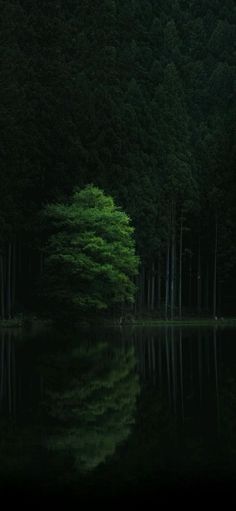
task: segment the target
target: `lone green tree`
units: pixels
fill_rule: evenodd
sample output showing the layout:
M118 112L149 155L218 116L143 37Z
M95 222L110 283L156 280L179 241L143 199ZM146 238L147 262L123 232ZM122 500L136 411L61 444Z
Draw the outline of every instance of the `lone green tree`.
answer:
M96 187L89 185L82 190L76 189L68 202L48 205L44 208L43 217L49 230L47 242L44 249L45 253L44 294L48 310L53 316L67 319L76 318L87 313L95 313L118 305L120 306L133 301L135 291L134 278L138 270L138 258L135 253L135 245L133 237L133 229L130 224L130 219L121 209L114 204L112 197L105 195L103 191Z

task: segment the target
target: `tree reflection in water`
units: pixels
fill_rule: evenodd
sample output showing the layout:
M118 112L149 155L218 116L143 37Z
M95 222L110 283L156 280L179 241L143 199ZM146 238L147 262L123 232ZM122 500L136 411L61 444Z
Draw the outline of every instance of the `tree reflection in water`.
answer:
M139 388L134 347L130 345L122 348L107 342L80 342L78 348L73 341L70 348L51 355L43 365L45 391L42 409L45 416L49 419L45 445L52 451L59 453L69 453L74 459L76 469L82 472L93 469L114 453L117 446L123 442L129 435L134 419L137 399Z

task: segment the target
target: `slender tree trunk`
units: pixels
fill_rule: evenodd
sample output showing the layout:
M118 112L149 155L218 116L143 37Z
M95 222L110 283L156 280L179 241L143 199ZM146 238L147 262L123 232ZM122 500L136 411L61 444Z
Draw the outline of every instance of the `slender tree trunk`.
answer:
M189 306L191 310L192 308L192 254L190 254L189 263L189 293L188 304Z
M200 239L199 237L198 250L198 262L197 281L197 309L199 315L201 312L201 244Z
M159 255L158 260L158 274L157 279L158 277L157 286L158 286L157 293L158 306L159 312L161 308L161 260Z
M153 312L155 305L155 264L153 261L152 266L151 284L151 309Z
M216 317L216 313L217 293L217 260L218 240L218 228L217 215L215 218L215 237L214 256L214 264L213 283L213 317Z
M217 311L219 316L223 315L222 314L222 284L220 281L218 284L218 302Z
M147 310L150 311L151 299L151 281L150 268L147 273L147 287L148 285L147 292Z
M181 320L182 316L182 254L183 236L183 217L181 216L180 232L179 249L179 317Z
M165 296L165 317L167 320L168 316L169 296L169 281L170 263L170 242L168 238L168 240L166 254L166 277Z
M4 261L3 254L0 254L0 270L1 288L1 318L4 319L5 317L5 295L4 276Z
M16 244L14 241L12 248L12 313L14 314L15 301L16 287Z
M8 317L10 320L11 316L11 271L12 253L12 246L10 242L8 245L8 263L7 290L7 311Z
M162 388L162 340L161 336L158 340L158 367L159 377L159 381L160 391Z
M143 266L141 266L141 269L139 275L139 284L138 295L139 311L142 311L143 303Z
M171 239L171 319L175 318L174 317L175 303L175 240L175 206L172 202L172 213L171 218L172 216L172 223L171 221L172 226Z
M207 261L206 274L206 310L208 313L209 309L209 264Z

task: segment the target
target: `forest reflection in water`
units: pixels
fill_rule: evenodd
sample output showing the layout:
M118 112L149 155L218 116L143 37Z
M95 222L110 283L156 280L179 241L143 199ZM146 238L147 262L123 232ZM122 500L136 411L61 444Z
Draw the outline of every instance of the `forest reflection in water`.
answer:
M0 382L1 440L0 445L1 465L0 472L2 484L19 484L23 481L31 479L36 483L51 484L58 480L65 484L78 481L78 474L87 474L90 481L95 477L104 485L109 481L111 485L119 487L119 483L136 486L147 481L160 481L173 475L178 481L179 474L196 472L202 476L210 471L219 473L223 471L235 479L236 472L236 428L235 333L233 329L164 327L160 328L107 329L95 332L67 333L53 332L34 334L5 330L1 332L0 349Z

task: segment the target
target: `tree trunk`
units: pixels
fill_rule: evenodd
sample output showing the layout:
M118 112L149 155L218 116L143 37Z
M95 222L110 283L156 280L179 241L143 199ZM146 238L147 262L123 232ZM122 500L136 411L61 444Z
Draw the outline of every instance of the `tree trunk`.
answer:
M159 381L160 391L162 388L162 344L162 340L161 336L158 340L158 365Z
M166 254L166 274L165 299L165 319L168 319L168 315L169 297L169 275L170 267L169 269L170 263L170 243L168 239Z
M9 320L11 317L11 271L12 253L12 246L10 242L8 245L8 265L7 284L7 313Z
M4 263L3 254L0 254L0 270L1 288L1 318L4 319L5 317L5 295L4 276Z
M150 311L151 299L151 277L150 272L151 274L150 270L148 270L147 275L147 310Z
M200 239L199 237L198 250L198 261L197 280L197 309L199 315L201 312L201 244Z
M14 314L15 301L16 287L16 243L13 243L12 250L12 313Z
M5 335L3 332L1 339L1 378L0 395L0 399L1 403L3 403L4 387L5 366L4 362L5 360Z
M209 309L209 264L207 261L206 274L206 298L205 296L206 302L206 310L208 313Z
M182 253L183 235L183 219L181 215L180 233L179 248L179 319L183 318L182 317Z
M153 261L152 266L151 283L151 309L153 312L155 305L155 264Z
M189 293L188 304L191 311L192 308L192 253L190 253L189 266Z
M217 260L218 240L218 226L217 217L216 215L215 222L215 237L214 256L214 264L213 283L213 316L215 319L216 315L216 311L217 295Z
M175 240L175 206L172 202L172 212L171 219L172 217L171 228L172 226L171 235L171 319L175 318L174 317L175 303Z
M158 262L158 280L157 287L158 285L157 294L158 308L160 312L161 306L161 260L159 255Z

